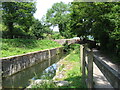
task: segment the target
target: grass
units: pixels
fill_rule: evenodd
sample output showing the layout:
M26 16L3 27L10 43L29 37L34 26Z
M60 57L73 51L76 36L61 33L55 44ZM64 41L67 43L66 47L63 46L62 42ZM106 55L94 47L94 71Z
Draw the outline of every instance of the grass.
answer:
M69 90L71 88L77 88L81 89L80 88L84 90L88 89L87 88L85 84L84 85L81 77L82 75L80 67L81 67L80 62L80 52L79 54L80 48L79 50L80 45L78 44L74 45L72 45L72 48L69 55L67 55L64 59L59 62L59 64L61 64L59 68L59 70L57 74L58 75L62 73L63 77L62 78L58 77L54 79L57 81L67 81L71 84L68 86L57 87L54 83L45 83L42 85L38 84L40 85L35 85L31 87L34 88L54 88L67 89Z
M82 76L81 69L80 60L80 56L79 49L80 51L79 46L79 44L75 51L71 52L70 54L65 60L69 62L67 63L71 63L71 69L66 71L66 77L62 80L66 80L72 83L70 85L68 88L81 88L85 89L86 87L86 85L84 85L81 77Z
M79 88L86 89L87 88L85 84L84 85L81 77L82 77L81 69L80 66L81 68L80 61L80 47L79 49L80 45L78 44L77 44L72 47L74 47L74 51L71 51L69 55L61 62L62 64L60 68L60 72L61 74L61 71L64 71L64 75L65 74L63 78L56 78L55 80L69 81L70 83L71 84L67 87L58 87L61 88ZM61 68L62 66L63 68L62 70Z
M16 55L18 55L30 52L38 51L46 49L54 48L59 47L61 47L61 45L56 42L49 40L40 40L26 39L2 39L2 48L1 46L2 55L0 57L6 57Z

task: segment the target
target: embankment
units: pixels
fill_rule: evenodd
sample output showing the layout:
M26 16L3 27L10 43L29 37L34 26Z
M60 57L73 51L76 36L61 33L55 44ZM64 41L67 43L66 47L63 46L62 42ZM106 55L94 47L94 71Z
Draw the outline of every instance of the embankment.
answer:
M2 68L1 66L2 72L2 77L5 77L10 76L22 70L32 66L45 60L49 58L51 58L56 55L61 53L63 51L63 47L59 47L59 48L48 49L40 51L32 52L25 54L13 56L2 58L1 59L1 64Z

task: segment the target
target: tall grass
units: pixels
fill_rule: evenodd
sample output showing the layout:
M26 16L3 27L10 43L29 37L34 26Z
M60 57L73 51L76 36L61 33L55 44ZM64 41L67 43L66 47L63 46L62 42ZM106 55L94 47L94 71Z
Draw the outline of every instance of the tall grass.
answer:
M66 62L67 60L69 64L70 62L72 69L66 71L66 77L62 80L66 80L70 82L71 82L70 86L66 88L77 88L86 89L87 88L85 84L84 85L81 77L82 75L81 71L80 58L80 45L79 44L75 44L71 46L72 48L72 50L67 58L65 58Z
M87 86L83 83L81 70L80 57L80 44L73 44L69 46L69 50L68 50L70 54L66 57L62 63L64 66L62 69L63 69L65 73L65 77L61 78L62 79L56 78L56 80L58 80L69 81L70 83L70 85L66 87L65 86L61 87L58 88L78 88L82 90L86 90L87 88Z
M42 50L47 49L54 48L62 46L56 42L49 40L41 40L27 39L2 39L2 48L1 46L2 55L0 57L5 57L9 56L18 55L30 52Z

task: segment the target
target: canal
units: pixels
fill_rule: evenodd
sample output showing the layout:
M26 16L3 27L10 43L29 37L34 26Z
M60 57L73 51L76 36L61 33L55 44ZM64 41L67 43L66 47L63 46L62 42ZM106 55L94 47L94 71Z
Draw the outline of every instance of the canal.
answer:
M30 82L30 81L34 79L34 80L39 78L40 79L48 79L53 78L56 72L57 67L56 62L57 62L65 56L65 54L63 57L63 53L58 54L60 55L55 55L54 57L47 59L42 62L38 63L37 64L33 66L23 70L11 76L3 78L2 81L2 85L3 89L6 88L24 88L28 86L29 86Z

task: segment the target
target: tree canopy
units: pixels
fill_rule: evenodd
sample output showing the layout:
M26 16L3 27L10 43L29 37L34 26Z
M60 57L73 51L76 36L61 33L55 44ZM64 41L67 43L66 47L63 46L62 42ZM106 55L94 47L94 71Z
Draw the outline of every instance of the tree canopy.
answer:
M15 27L13 26L18 25L22 25L20 26L24 27L24 31L27 32L28 32L29 28L32 24L33 14L34 14L36 10L35 5L35 3L31 2L2 2L3 14L3 16L2 14L4 24L8 27L8 30L11 37L12 39L12 35L13 37Z
M64 33L69 31L65 29L69 29L67 27L70 17L69 19L70 9L70 5L66 4L65 4L62 2L59 3L55 3L52 7L53 8L51 8L47 11L46 18L46 22L48 22L48 25L53 26L58 26L59 27L59 31L62 36L70 37L68 36L70 32L69 32L67 36L66 34Z
M73 2L72 5L71 20L72 18L71 27L72 28L71 31L75 34L77 34L80 38L81 36L85 38L90 35L94 37L94 40L100 43L101 47L101 48L108 49L112 51L116 51L119 52L120 50L120 21L119 17L120 9L120 2L111 2L113 3L107 2L88 2L83 2L79 3L77 2Z
M51 33L52 35L52 31L50 29L51 26L58 26L60 34L57 35L57 34L53 36L54 38L63 36L66 38L70 38L74 36L82 37L84 38L88 38L88 36L92 36L94 39L94 41L100 43L100 47L103 49L107 49L110 51L114 51L118 54L120 55L120 13L120 2L74 2L67 4L66 4L62 2L53 4L53 5L47 12L45 17L40 21L34 18L33 15L34 14L36 10L35 3L31 2L3 2L2 5L3 11L2 9L3 14L3 16L2 14L4 24L7 26L8 30L9 33L11 37L20 31L21 31L30 35L34 37L39 38L44 37L44 32L47 35Z

